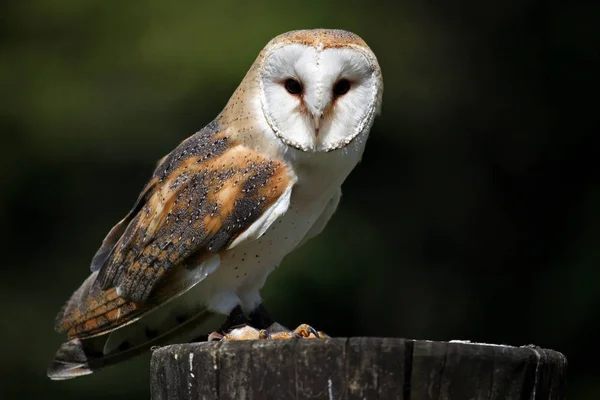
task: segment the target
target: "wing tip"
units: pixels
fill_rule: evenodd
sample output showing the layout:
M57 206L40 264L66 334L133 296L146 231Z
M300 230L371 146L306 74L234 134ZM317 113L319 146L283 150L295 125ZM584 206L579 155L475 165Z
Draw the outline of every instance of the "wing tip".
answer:
M74 378L80 376L89 374L93 372L88 365L88 357L83 347L82 342L78 339L74 339L61 344L51 364L47 370L47 376L53 380L62 380Z
M93 372L85 363L81 363L53 360L51 365L47 370L47 376L52 380L65 380L74 378L90 374Z

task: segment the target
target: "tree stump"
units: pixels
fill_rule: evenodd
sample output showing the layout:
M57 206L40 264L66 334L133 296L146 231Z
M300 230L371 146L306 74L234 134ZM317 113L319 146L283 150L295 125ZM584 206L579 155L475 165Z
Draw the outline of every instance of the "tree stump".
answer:
M439 399L525 399L529 400L565 399L566 359L561 353L533 346L516 347L473 343L460 341L442 342L388 338L333 338L321 339L231 341L179 344L155 349L151 362L151 387L153 400L198 399L368 399L414 399L418 400Z

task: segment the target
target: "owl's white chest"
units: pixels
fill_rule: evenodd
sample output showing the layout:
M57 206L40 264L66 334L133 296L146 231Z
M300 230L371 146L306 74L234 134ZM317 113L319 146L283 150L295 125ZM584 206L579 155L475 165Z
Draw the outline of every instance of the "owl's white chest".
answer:
M194 297L211 310L226 314L240 303L246 311L250 311L261 302L259 291L264 284L269 273L280 264L283 258L295 249L323 214L330 214L335 210L331 209L330 200L339 193L340 186L361 157L361 151L351 150L325 154L309 155L295 154L295 158L290 160L298 179L292 190L289 207L286 212L275 221L260 238L246 242L221 254L219 267L193 289Z

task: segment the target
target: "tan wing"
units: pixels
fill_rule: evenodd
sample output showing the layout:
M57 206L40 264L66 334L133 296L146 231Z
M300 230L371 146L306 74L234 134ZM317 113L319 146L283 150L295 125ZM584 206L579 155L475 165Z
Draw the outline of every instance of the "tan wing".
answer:
M195 265L230 246L234 240L242 235L287 193L295 181L293 174L283 162L271 159L234 141L210 125L185 141L160 164L129 215L112 229L92 262L92 275L73 296L57 319L57 331L68 331L69 337L84 337L101 334L133 321L161 303L178 294L180 287L176 283L187 265Z

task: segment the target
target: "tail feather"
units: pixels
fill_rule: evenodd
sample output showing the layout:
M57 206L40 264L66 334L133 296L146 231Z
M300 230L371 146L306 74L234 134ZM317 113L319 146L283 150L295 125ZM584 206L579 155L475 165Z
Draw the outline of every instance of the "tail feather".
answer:
M90 374L92 372L86 364L91 355L86 354L81 340L77 339L73 339L61 345L57 352L47 373L50 378L54 380L62 380Z
M133 302L120 297L115 287L103 291L97 279L98 271L94 271L72 296L57 317L55 329L59 332L67 332L67 341L60 346L52 363L48 370L48 376L52 379L67 379L83 375L130 358L147 351L151 346L165 344L175 341L188 341L196 337L207 334L219 328L226 316L209 312L202 306L194 304L186 293L206 276L208 270L217 268L220 258L216 256L204 262L190 274L186 268L175 268L155 289L148 301L141 303Z

